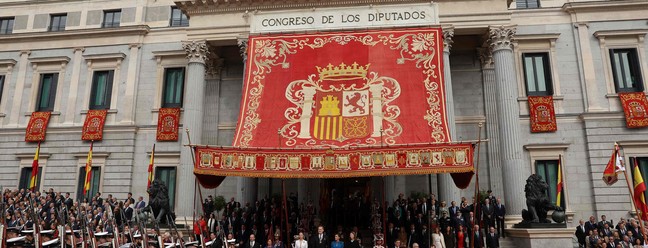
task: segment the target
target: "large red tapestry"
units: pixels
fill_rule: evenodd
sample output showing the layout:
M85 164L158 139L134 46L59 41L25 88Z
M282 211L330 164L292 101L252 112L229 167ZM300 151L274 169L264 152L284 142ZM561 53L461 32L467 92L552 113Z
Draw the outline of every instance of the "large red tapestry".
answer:
M194 170L195 174L223 176L267 177L280 178L332 178L397 175L468 172L473 170L473 144L450 144L446 145L432 144L407 145L400 145L380 147L355 147L351 149L313 149L237 148L197 147L196 162Z
M104 127L105 122L107 114L107 110L89 110L86 116L82 130L82 140L91 141L98 141L102 140Z
M648 101L644 92L632 92L628 93L618 93L625 114L626 122L626 126L629 128L633 128L648 127Z
M32 114L26 129L25 142L39 142L45 140L46 132L49 121L52 112L32 112Z
M529 96L528 99L530 120L531 128L531 132L535 133L540 132L553 132L557 131L556 117L554 107L553 96Z
M180 114L180 108L159 108L158 119L157 132L156 137L157 141L178 141L178 133Z
M233 146L238 147L268 147L301 148L326 147L339 148L360 145L388 145L442 142L450 141L446 119L443 77L443 39L441 28L404 29L289 35L255 36L250 38L245 81L240 115Z

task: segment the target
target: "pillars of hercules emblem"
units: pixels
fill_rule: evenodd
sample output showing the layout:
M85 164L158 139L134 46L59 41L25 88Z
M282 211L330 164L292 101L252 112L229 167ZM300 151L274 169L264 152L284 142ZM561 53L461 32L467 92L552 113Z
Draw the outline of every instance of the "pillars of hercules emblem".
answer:
M450 137L452 141L456 136L456 132L455 117L452 84L450 64L450 51L453 41L454 31L454 27L443 27L444 49L443 53L444 65L444 78L446 102L446 113ZM454 182L449 174L438 174L438 181L439 199L444 200L449 203L451 201L460 199L460 190L455 186Z
M200 144L202 139L203 121L203 113L205 85L205 63L209 53L206 41L184 41L182 45L187 55L188 61L186 87L183 106L184 111L182 115L182 126L190 130L191 140L193 144ZM182 166L180 166L178 174L180 182L194 182L195 180L193 173L193 159L190 149L181 149L180 157ZM190 216L193 212L193 195L189 193L184 194L179 194L176 203L178 207L176 213L181 216ZM178 184L179 188L178 192L194 192L194 185L191 183L183 183ZM188 144L188 136L182 132L182 144ZM202 201L198 198L197 201Z
M311 138L310 129L310 121L312 117L313 113L312 109L314 100L314 95L316 92L315 87L304 87L302 91L304 95L304 102L302 110L302 115L300 119L300 132L297 138L302 138L306 139Z
M382 109L382 94L383 84L372 84L369 89L371 96L372 110L373 128L373 132L371 137L381 137L382 123L383 118ZM383 140L381 140L382 145Z
M525 180L530 174L530 169L527 163L524 163L522 157L523 151L520 142L519 107L517 100L518 94L518 90L512 45L513 37L516 31L514 26L502 26L498 27L490 27L489 34L489 44L493 55L495 74L497 108L499 133L500 135L500 152L504 186L504 197L507 208L507 213L518 215L525 206L525 196L524 192Z

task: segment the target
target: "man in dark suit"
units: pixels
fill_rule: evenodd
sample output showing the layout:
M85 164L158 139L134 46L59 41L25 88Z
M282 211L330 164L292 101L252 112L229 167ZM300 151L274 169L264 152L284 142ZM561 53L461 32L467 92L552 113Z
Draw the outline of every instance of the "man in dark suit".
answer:
M607 224L610 226L612 226L612 223L606 219L606 215L602 215L601 217L601 221L598 222L597 226L599 230L599 232L602 232L605 227L604 225Z
M465 228L465 221L462 214L459 212L457 212L455 217L452 219L454 230L457 231L459 230L459 226L464 226Z
M406 244L408 248L411 248L414 243L419 243L419 238L418 233L416 230L415 224L411 224L410 227L410 229L407 233L407 244Z
M495 211L493 206L492 206L489 198L486 198L482 207L483 216L484 224L486 225L485 228L488 228L494 226L494 217Z
M394 224L390 222L388 225L387 233L386 238L387 244L392 245L398 237L399 230L397 229L399 228L394 227Z
M473 248L483 248L484 246L484 238L480 228L479 225L474 225L473 230L471 237L472 237L471 242L475 243L474 244Z
M587 234L589 235L589 232L593 230L598 230L598 224L594 216L590 216L589 221L585 223L585 229Z
M579 247L585 247L586 243L587 233L585 232L585 228L584 221L581 219L579 222L579 226L576 227L576 229L575 236L577 237L579 245Z
M329 248L330 244L330 243L327 236L324 232L324 228L320 225L317 229L317 234L313 235L313 236L310 241L309 248Z
M499 235L495 232L495 228L494 227L490 227L489 229L489 233L486 236L486 246L489 248L499 248Z
M504 223L504 219L506 214L506 210L505 205L501 203L501 199L499 198L498 198L494 207L495 211L495 215L496 221L495 219L496 225L496 230L499 235L501 235L501 237L505 237L504 227L505 227Z
M423 225L419 235L419 243L421 247L426 247L424 248L430 247L429 242L430 244L430 234L428 230L427 229L427 225Z
M452 205L448 208L449 212L449 216L452 218L454 218L455 217L457 212L459 212L459 207L457 206L455 201L452 201L451 204Z
M126 203L127 206L124 212L124 215L126 223L129 223L133 216L133 200L135 199L130 198Z
M257 242L256 242L254 234L250 234L249 237L249 241L247 241L245 247L243 248L262 248L261 243Z

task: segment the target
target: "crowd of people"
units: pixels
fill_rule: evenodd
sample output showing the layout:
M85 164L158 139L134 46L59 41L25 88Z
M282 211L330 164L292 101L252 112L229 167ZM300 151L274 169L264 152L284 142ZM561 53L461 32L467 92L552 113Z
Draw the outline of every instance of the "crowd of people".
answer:
M648 233L645 228L643 233L640 221L632 218L628 219L621 218L615 226L613 220L607 220L606 215L602 215L599 221L595 216L590 216L588 221L580 220L575 232L579 245L579 247L588 248L642 248L647 247L644 243L644 233Z
M242 204L231 198L222 211L221 216L217 216L213 206L213 200L211 196L206 199L203 207L208 214L194 224L194 233L197 238L208 236L222 237L241 247L247 247L254 237L254 245L260 240L265 246L280 247L287 243L299 248L309 248L321 242L326 243L326 248L337 248L361 246L378 246L392 248L433 247L437 248L470 247L471 243L476 247L499 247L499 239L504 237L504 218L506 210L502 201L489 191L483 200L470 202L464 197L459 202L451 201L449 205L444 201L438 201L434 194L416 198L408 198L401 193L396 200L389 204L385 202L387 218L382 218L383 206L376 201L372 204L346 200L357 206L358 212L347 206L339 206L340 210L333 213L323 214L308 200L300 205L293 193L287 202L288 207L284 213L282 201L279 197L261 199L252 204ZM346 216L340 221L335 221L335 214ZM323 220L317 216L328 216L330 220ZM332 201L330 211L336 208ZM358 199L356 195L348 198ZM387 223L379 223L386 219ZM289 218L282 218L287 214Z
M18 190L5 189L2 193L3 223L6 229L6 239L8 247L34 247L34 242L40 238L40 242L49 247L74 247L82 242L92 240L93 246L107 246L111 244L113 239L118 240L123 239L120 243L134 243L136 238L142 240L141 226L134 223L135 213L147 206L142 196L135 200L130 192L125 199L118 199L109 194L104 199L100 192L90 198L82 201L76 201L67 193L56 192L51 188L47 191L31 191L23 189ZM60 244L60 237L65 234L65 244Z

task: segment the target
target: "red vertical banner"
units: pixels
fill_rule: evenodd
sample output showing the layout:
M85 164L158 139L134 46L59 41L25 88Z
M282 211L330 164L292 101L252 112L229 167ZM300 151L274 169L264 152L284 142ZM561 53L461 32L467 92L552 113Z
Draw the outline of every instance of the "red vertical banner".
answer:
M644 92L630 92L628 93L619 93L619 98L625 114L626 122L626 126L629 128L635 128L648 127L648 101Z
M45 141L46 132L50 117L51 117L51 112L33 112L29 121L26 131L25 142L38 142Z
M178 133L180 114L180 108L159 108L158 118L157 133L156 137L157 141L178 141Z
M99 141L103 139L103 132L106 118L107 114L107 110L89 110L86 116L82 130L82 140L91 141Z
M557 131L556 117L554 107L553 96L528 96L529 112L531 128L531 132L535 133L542 132L553 132Z

